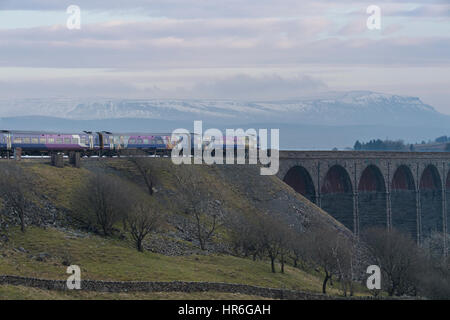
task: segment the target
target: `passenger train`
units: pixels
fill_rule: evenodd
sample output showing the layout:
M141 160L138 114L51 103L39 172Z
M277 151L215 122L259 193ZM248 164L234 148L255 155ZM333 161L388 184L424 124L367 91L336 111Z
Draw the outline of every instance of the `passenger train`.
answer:
M169 155L171 151L174 147L185 139L190 139L192 148L198 142L198 138L191 134L187 136L180 135L173 137L172 134L158 133L114 133L106 131L98 132L86 131L75 133L60 133L42 132L3 130L0 133L0 153L2 157L9 157L16 149L20 148L22 155L36 156L62 152L66 153L71 151L80 152L82 156L111 156L118 155L122 152L128 150L140 150L149 154L160 155ZM231 146L235 149L248 148L252 139L243 139L224 137L224 150ZM202 149L211 142L211 139L202 138Z

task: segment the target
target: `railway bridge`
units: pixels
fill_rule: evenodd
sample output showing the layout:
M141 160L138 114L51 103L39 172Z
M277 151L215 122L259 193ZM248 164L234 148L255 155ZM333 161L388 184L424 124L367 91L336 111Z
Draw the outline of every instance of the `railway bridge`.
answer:
M280 169L277 175L295 190L326 211L356 234L360 234L365 228L376 226L395 228L410 234L419 244L434 231L449 233L450 209L447 204L450 198L450 153L442 152L393 152L359 151L280 151Z

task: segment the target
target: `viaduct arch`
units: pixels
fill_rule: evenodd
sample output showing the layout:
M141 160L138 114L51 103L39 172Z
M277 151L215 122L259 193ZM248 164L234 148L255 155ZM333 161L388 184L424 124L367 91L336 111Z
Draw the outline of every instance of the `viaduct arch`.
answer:
M292 187L296 191L304 196L312 202L315 202L316 200L315 196L316 194L315 188L311 177L308 171L304 167L300 166L295 166L290 168L288 172L284 175L283 181Z
M336 164L327 170L321 186L321 207L344 225L351 230L354 228L354 223L352 214L353 210L353 189L349 174L344 167Z
M420 235L421 239L428 237L434 231L442 232L443 221L440 212L442 212L443 201L442 184L438 169L433 165L428 165L422 173L420 180L420 222Z
M416 188L412 171L408 165L399 165L394 172L391 184L391 207L392 225L397 229L408 234L412 237L417 239L418 235L417 225L418 227L416 204Z
M370 164L362 172L358 184L358 201L359 223L359 228L363 230L370 227L379 226L387 227L386 206L386 184L383 176L380 170L376 165Z
M450 210L446 204L450 199L450 153L442 152L389 152L343 151L280 151L280 168L278 176L294 189L328 212L357 235L366 228L374 226L383 226L387 228L395 228L409 234L420 243L435 231L449 233Z

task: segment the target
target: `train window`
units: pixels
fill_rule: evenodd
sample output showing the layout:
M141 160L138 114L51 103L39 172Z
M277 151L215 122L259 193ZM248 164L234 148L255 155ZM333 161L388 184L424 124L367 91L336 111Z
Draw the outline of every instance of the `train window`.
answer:
M137 144L142 144L143 142L143 140L141 139L137 139Z
M50 144L54 144L55 143L55 139L53 138L48 138L48 143Z
M23 138L23 143L25 144L29 144L30 142L30 138Z
M14 139L14 143L20 144L21 142L22 144L22 139L20 138L15 137Z
M132 138L130 139L129 140L129 144L135 144L136 143L136 139Z
M62 144L63 142L63 138L56 138L56 144Z
M78 143L78 138L72 138L72 144L78 144L79 142Z
M82 144L86 144L86 137L81 137L80 143Z
M65 138L64 139L64 144L71 144L71 138L69 137L70 138L67 137Z
M36 144L38 144L38 138L36 137L31 139L31 143Z
M144 140L144 144L149 144L149 139L144 139L143 142Z
M39 138L40 144L46 144L46 138L45 137L41 137Z

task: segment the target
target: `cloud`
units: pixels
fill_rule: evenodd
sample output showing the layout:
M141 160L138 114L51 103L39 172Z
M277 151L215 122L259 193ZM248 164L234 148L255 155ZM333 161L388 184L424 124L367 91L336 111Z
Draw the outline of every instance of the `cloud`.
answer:
M22 97L32 98L37 97L48 97L53 96L87 98L92 97L128 98L197 98L220 99L282 99L299 97L327 90L327 85L321 80L305 75L300 75L285 77L276 74L250 75L241 73L228 76L223 76L219 79L212 77L197 77L193 74L189 74L179 83L175 85L170 85L171 76L166 77L169 81L169 85L164 85L164 81L160 81L157 75L142 75L110 72L104 72L101 76L90 75L71 77L57 77L42 80L38 78L23 80L19 78L11 81L0 81L0 94L3 98Z
M365 19L354 19L348 23L337 32L339 33L337 34L346 36L358 34L356 35L363 35L368 32L366 21Z
M412 17L416 18L419 17L433 18L442 17L450 17L450 6L448 3L443 5L424 5L411 9L405 9L394 11L389 14L393 16Z
M32 79L26 80L16 79L12 81L0 81L0 96L4 98L19 97L29 97L27 98L57 96L87 98L92 97L129 98L196 98L219 99L282 99L299 97L327 90L326 84L322 81L306 75L299 75L291 77L283 77L277 74L253 76L242 73L216 79L211 77L200 79L191 73L180 85L160 87L161 83L156 75L127 75L111 72L108 76L104 73L100 76L83 76L46 79Z
M195 85L192 91L193 96L208 98L222 98L245 99L249 100L254 99L281 99L294 98L303 96L321 91L325 91L327 87L325 83L319 80L306 75L300 75L290 78L282 77L276 74L258 76L251 76L244 74L240 74L218 80L213 80Z
M309 1L287 0L278 0L275 4L273 0L261 0L257 1L249 0L227 0L226 2L218 0L130 0L126 1L120 0L75 0L3 0L0 4L0 9L9 10L58 10L66 8L70 5L75 4L83 8L91 10L114 10L141 9L156 13L163 13L163 15L179 14L190 15L194 14L197 16L202 13L212 13L226 15L233 13L234 16L242 16L237 13L252 15L251 12L257 15L261 15L261 13L269 13L273 16L279 13L288 13L297 12L298 9L309 10L305 13L311 13L313 8L316 10L328 6L334 6L338 3L344 6L351 6L357 4L361 4L365 5L369 3L373 4L373 1L367 0L317 0ZM382 4L423 4L423 0L378 0L377 3ZM427 4L447 4L448 0L428 0Z
M423 5L423 0L379 0L375 3L371 0L300 0L257 0L229 0L225 1L215 0L113 0L106 1L102 0L14 0L1 0L0 5L0 10L54 11L63 14L69 5L76 4L82 9L82 15L91 11L99 13L112 13L116 15L133 16L163 17L177 19L206 19L229 18L259 18L276 17L280 18L299 17L323 17L329 14L342 15L350 10L356 14L364 14L367 6L374 4L380 5L387 15L394 8L393 12L402 15L419 14L421 10L429 16L435 14L448 16L448 0L428 0L427 5ZM419 6L418 8L411 10L411 5Z
M261 0L257 1L247 0L229 0L225 1L213 0L130 0L126 1L120 0L111 0L107 1L99 0L77 0L75 3L83 10L93 10L107 12L127 12L142 13L152 16L179 18L206 18L229 17L247 17L288 16L304 14L321 14L328 4L312 1L280 0L276 4L271 0ZM63 11L70 5L74 4L73 0L3 0L0 4L0 9L7 10L26 10L41 11L46 10L59 11Z
M285 0L275 3L271 0L252 1L232 0L224 2L205 0L163 0L146 1L142 0L118 1L79 0L78 4L83 8L99 10L134 10L141 7L155 15L155 9L161 10L161 14L175 17L155 19L141 22L119 21L91 24L83 24L81 31L69 30L63 25L17 29L0 29L0 66L106 68L213 67L280 65L303 63L337 64L341 63L386 64L430 64L450 62L448 38L424 33L420 39L403 27L401 34L404 39L394 37L403 25L393 20L375 37L369 34L365 25L367 16L362 3L348 0L333 2L328 0L310 1ZM1 5L6 9L53 10L71 2L63 0L17 1L3 0ZM329 14L335 8L358 8L359 17L346 22L345 26L340 26ZM387 14L391 14L400 8L415 1L385 1L379 3L395 5L395 9L386 10ZM430 8L444 8L441 1L430 1ZM181 15L184 8L190 18L179 18L174 12L179 10ZM426 9L431 12L438 9ZM279 13L287 16L278 17ZM222 14L226 10L230 14Z
M418 0L379 0L376 4L382 6L383 31L368 33L365 25L367 18L365 8L374 1L337 0L258 0L127 0L76 0L0 0L0 10L29 10L28 16L48 11L42 16L61 13L63 24L67 15L65 10L69 4L78 4L82 10L82 29L69 31L64 25L40 26L42 19L35 19L37 27L0 29L0 74L5 67L48 68L77 70L82 68L130 70L128 77L106 76L103 72L76 78L68 70L65 79L54 80L44 71L32 81L25 72L13 82L8 79L8 70L0 76L3 86L0 93L35 94L55 92L59 94L137 96L230 96L264 98L294 96L308 91L321 90L325 85L319 80L305 76L293 77L289 67L308 66L310 70L298 70L314 76L314 67L341 68L342 83L361 83L370 89L370 71L364 76L345 71L345 66L363 66L372 71L382 67L398 66L409 69L417 66L450 65L450 41L447 33L448 1L431 0L425 5ZM159 78L142 76L138 73L160 69ZM92 12L114 12L109 21L107 13L102 19L88 15ZM196 77L195 73L216 70L206 77ZM165 73L171 73L168 86L164 82ZM16 12L10 18L22 13Z
M139 87L138 83L132 81L132 79L122 79L115 77L93 76L95 77L72 77L60 79L40 79L28 80L0 81L0 95L2 98L23 97L31 98L38 97L50 97L54 96L75 97L121 97L121 98L142 96L149 97L160 95L162 91L156 86L148 86L144 88Z
M107 23L83 26L79 31L68 30L63 26L0 30L0 66L103 68L203 67L260 66L304 63L337 64L341 63L386 64L423 64L450 63L450 44L447 37L417 37L409 36L371 39L367 38L338 38L319 35L327 30L330 22L326 19L292 19L262 18L260 19L220 19L212 20L196 19L190 20L160 19L149 22L117 23ZM349 27L340 32L349 34L361 27L357 21L358 28Z
M396 33L401 30L405 27L399 24L390 24L382 29L382 35L385 36L391 35Z

